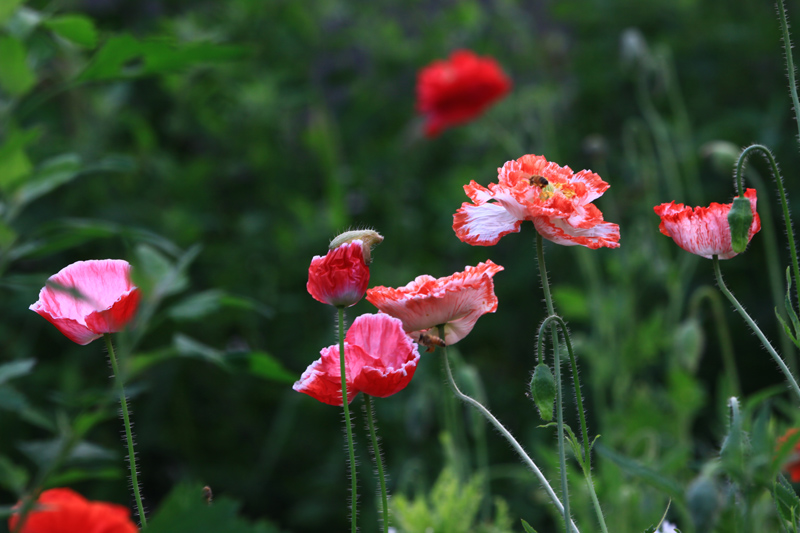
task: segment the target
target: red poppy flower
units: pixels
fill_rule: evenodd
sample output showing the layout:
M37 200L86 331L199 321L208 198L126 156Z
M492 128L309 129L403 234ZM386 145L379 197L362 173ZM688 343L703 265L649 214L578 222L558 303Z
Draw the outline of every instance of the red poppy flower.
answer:
M472 181L463 188L473 203L463 203L461 208L455 213L453 227L459 239L471 245L489 246L495 244L505 235L519 231L523 220L532 220L537 231L545 238L562 245L580 245L595 249L602 247L619 248L619 225L603 221L603 213L591 203L608 189L609 185L593 172L586 170L575 173L568 167L561 167L538 155L526 155L518 159L507 162L498 172L498 183L491 183L488 189Z
M396 289L382 286L372 288L367 291L367 300L383 312L402 320L404 330L416 338L430 328L444 324L445 335L444 342L448 345L453 344L465 337L472 329L479 317L486 313L496 311L498 302L494 289L492 277L504 268L489 260L474 267L467 266L464 272L457 272L450 276L437 279L427 275L420 276L405 286Z
M355 240L329 251L324 257L318 256L314 257L309 268L309 276L307 284L307 290L317 301L338 307L346 307L354 305L363 297L369 282L369 269L364 259L363 243L359 240Z
M693 208L671 202L654 207L654 211L662 218L659 229L663 234L669 236L682 248L687 251L706 258L711 258L716 255L721 259L730 259L738 254L732 250L730 225L727 218L733 204L723 204L713 203L708 207L699 207ZM756 189L747 189L744 196L750 200L753 213L753 220L749 229L748 242L760 229L760 218L756 211Z
M404 332L401 321L384 314L364 314L355 319L345 337L345 360L348 403L352 401L359 392L379 397L391 396L406 387L414 375L419 357L418 348ZM321 350L321 358L312 363L293 386L294 390L307 394L326 404L342 406L341 377L339 344Z
M793 453L790 455L790 459L784 467L784 469L790 473L792 482L800 482L800 441L794 447ZM783 436L778 439L778 446L779 446L799 431L799 428L790 428Z
M129 263L123 260L107 260L79 261L68 266L49 278L50 283L40 290L38 301L29 307L53 324L60 331L71 340L83 346L105 334L120 331L135 315L140 299L140 290L131 283L130 273L131 267Z
M33 510L27 517L20 533L136 533L140 530L130 519L130 509L120 505L97 501L90 501L70 489L64 488L57 488L44 491L37 501L38 508ZM20 517L15 514L9 518L9 529L14 532Z
M448 61L435 61L418 72L417 87L417 110L427 116L425 132L428 137L435 137L445 128L464 123L478 116L493 103L505 95L511 89L511 82L493 58L489 57L480 57L468 50L459 50L452 53Z

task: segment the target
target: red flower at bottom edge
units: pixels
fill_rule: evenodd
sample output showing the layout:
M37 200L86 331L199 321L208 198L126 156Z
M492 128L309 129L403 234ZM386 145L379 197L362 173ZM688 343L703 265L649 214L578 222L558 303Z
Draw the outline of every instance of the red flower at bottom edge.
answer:
M784 470L789 472L792 482L800 482L800 441L795 446L792 455L790 455L790 460L784 466ZM790 438L800 430L797 428L790 428L783 436L778 439L778 448L784 442Z
M130 509L120 505L97 501L90 501L69 488L58 488L44 491L36 502L39 508L30 512L20 533L135 533L139 531L137 526L130 519ZM14 531L19 520L18 513L9 517L9 530Z

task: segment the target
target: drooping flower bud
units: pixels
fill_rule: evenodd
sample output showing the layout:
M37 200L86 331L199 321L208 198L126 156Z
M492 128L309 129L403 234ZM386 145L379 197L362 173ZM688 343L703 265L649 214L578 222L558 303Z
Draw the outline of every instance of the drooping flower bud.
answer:
M753 214L751 204L749 199L742 197L736 197L733 202L730 212L728 214L727 219L730 227L732 248L735 253L740 253L745 250L750 239L750 229L753 219Z
M354 230L345 232L339 235L332 240L329 245L329 250L334 250L344 244L353 242L357 240L361 241L363 250L365 262L368 266L371 262L371 249L381 243L385 238L373 230L365 229L363 230Z
M544 363L540 363L535 369L530 385L531 396L539 411L541 419L547 422L552 420L553 416L554 402L556 394L556 384L550 367Z
M309 276L307 284L307 291L318 301L337 307L349 307L358 302L365 294L369 281L369 270L364 257L362 241L358 240L342 245L328 252L324 257L318 256L314 257L309 268Z

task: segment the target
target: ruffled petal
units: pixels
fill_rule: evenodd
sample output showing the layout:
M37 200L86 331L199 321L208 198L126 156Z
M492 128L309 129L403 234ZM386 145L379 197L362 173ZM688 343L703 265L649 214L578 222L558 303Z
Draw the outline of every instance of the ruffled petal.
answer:
M97 334L102 334L116 332L122 330L127 323L131 321L137 311L140 299L140 292L138 288L133 288L122 295L109 309L101 311L95 311L86 316L86 325L93 332Z
M308 395L326 404L338 406L342 406L341 373L340 369L339 348L338 344L322 349L320 359L313 362L303 373L300 379L293 386L294 390ZM359 391L352 382L352 376L360 372L363 362L372 359L359 347L346 344L345 348L346 360L346 378L348 404L352 402Z
M505 235L520 231L522 220L516 217L500 204L494 203L485 203L478 205L469 204L465 202L454 216L453 228L457 236L461 241L471 245L488 246L494 245Z
M602 247L615 248L620 246L619 241L620 237L618 224L604 222L585 228L571 226L565 219L538 217L533 220L536 230L545 238L558 244L567 246L580 245L593 249L597 249Z

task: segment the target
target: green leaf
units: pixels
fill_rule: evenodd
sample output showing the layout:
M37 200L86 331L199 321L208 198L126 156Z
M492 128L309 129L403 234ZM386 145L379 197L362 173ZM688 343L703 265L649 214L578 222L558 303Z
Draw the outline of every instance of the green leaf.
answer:
M12 131L8 136L2 146L0 146L0 189L7 191L11 190L15 187L31 174L33 170L33 166L26 154L25 150L25 146L37 140L40 134L38 130L32 129L23 132L17 131Z
M799 349L800 347L800 341L794 335L789 326L785 321L780 315L776 306L775 311L775 315L780 324L783 328L786 334Z
M29 480L29 476L25 468L17 465L5 456L0 456L0 486L18 496L22 494Z
M778 511L783 519L795 524L795 519L800 513L800 500L790 484L781 476L779 476L779 482L775 483L773 495Z
M526 533L537 533L534 528L529 525L524 519L521 519L521 522Z
M784 302L786 311L794 328L794 337L797 338L800 336L800 322L791 302L791 293L792 281L789 267L787 267L786 272L787 289Z
M56 439L36 441L28 441L18 444L18 448L32 460L41 466L48 465L61 453L63 448L67 444L63 438L56 438ZM82 441L73 447L68 456L68 461L81 461L93 464L100 461L117 459L118 455L116 451L112 451L86 441Z
M174 488L164 501L156 513L148 522L147 533L186 533L209 532L242 533L279 533L278 529L272 525L262 521L252 524L237 516L240 504L225 497L215 498L212 505L207 504L203 496L203 486L183 484Z
M224 357L224 352L208 346L180 333L176 333L173 337L173 345L179 355L189 357L194 357L225 367L226 363Z
M0 24L4 23L14 12L18 6L22 4L26 0L2 0L0 3Z
M92 19L82 15L71 14L61 16L53 17L45 21L43 25L61 37L73 43L86 48L92 49L96 47L97 43L98 35Z
M264 352L254 352L248 355L249 365L249 373L256 376L270 380L287 383L292 383L297 380L297 376L285 368L279 361L269 354Z
M190 295L170 308L167 312L172 319L179 321L195 320L205 317L225 308L232 308L258 311L269 318L273 314L271 309L250 299L232 295L217 289L212 289L203 292Z
M683 501L684 495L684 490L680 484L635 460L622 455L601 444L597 444L595 448L598 454L610 460L616 464L625 472L647 482L663 491L676 501Z
M160 251L154 247L147 244L140 244L136 248L137 259L133 273L134 281L146 294L150 294L152 298L157 300L169 295L180 292L188 286L189 282L185 274L168 258Z
M77 177L81 170L81 158L75 154L64 154L45 161L37 170L34 175L15 191L13 200L14 204L12 208L17 210L29 203Z
M109 468L95 469L73 468L65 470L48 478L46 484L47 487L52 488L74 484L78 482L89 480L118 480L123 478L124 474L122 469L118 467L107 467Z
M27 51L22 42L10 36L0 36L0 70L0 87L13 96L21 96L30 90L36 84L36 76L27 63Z
M35 359L25 359L11 362L0 365L0 384L4 383L14 378L29 374L37 362Z

